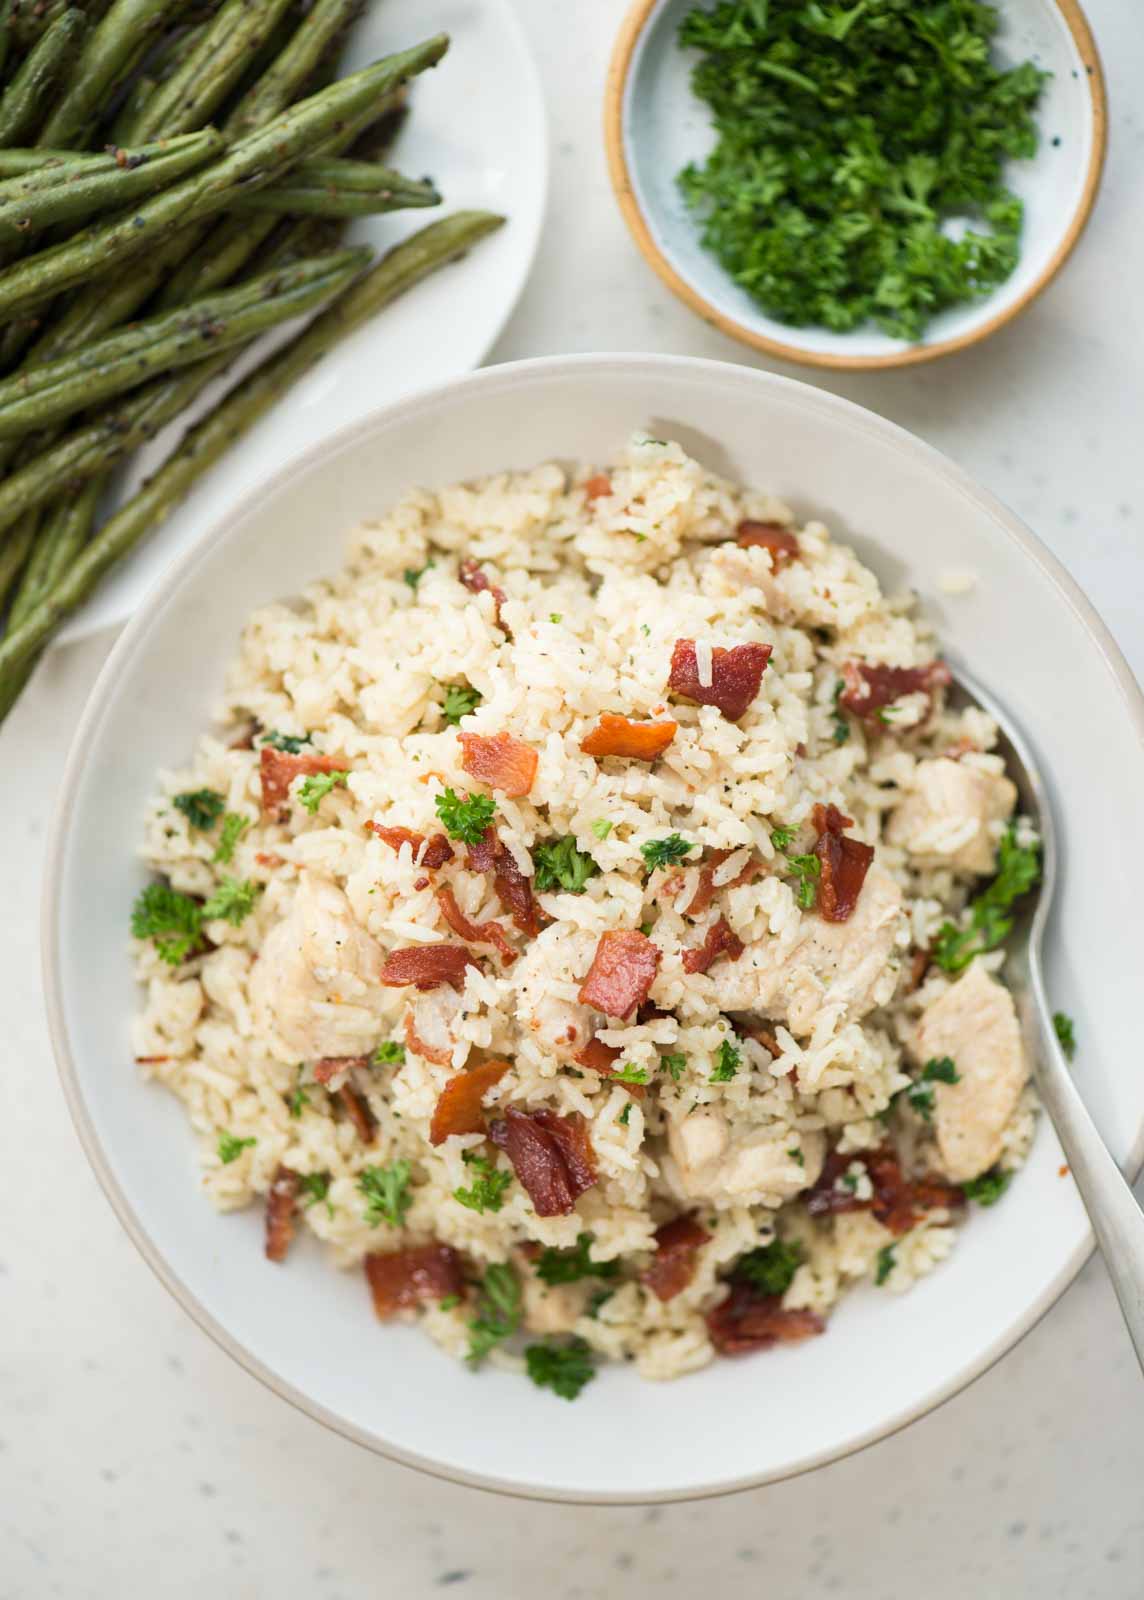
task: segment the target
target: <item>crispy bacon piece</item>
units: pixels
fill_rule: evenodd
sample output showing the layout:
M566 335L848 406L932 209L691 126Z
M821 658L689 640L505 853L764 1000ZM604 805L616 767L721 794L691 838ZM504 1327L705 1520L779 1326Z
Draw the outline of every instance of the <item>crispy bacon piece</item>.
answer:
M717 888L714 883L715 872L734 853L735 849L713 849L706 854L703 860L694 894L686 906L679 908L688 916L697 917L709 908L718 892L753 881L763 870L763 862L756 856L752 856L736 876Z
M478 923L471 920L460 908L451 888L440 888L435 895L442 913L452 930L462 938L474 943L493 945L507 965L516 961L518 954L508 941L501 925L494 920Z
M136 1065L160 1064L171 1059L170 1055L160 1054L142 1055L134 1057Z
M784 1310L780 1296L763 1294L746 1283L733 1283L729 1297L708 1313L706 1319L709 1336L720 1355L730 1356L771 1348L777 1344L798 1342L825 1332L825 1321L818 1314L808 1310Z
M285 1259L295 1233L295 1220L300 1183L299 1174L279 1164L268 1192L265 1219L265 1256L271 1261L280 1262Z
M705 687L699 680L695 641L688 639L676 640L672 656L669 683L670 690L699 703L716 706L729 721L738 721L758 694L765 667L772 653L772 645L756 643L741 644L729 649L718 647L712 648L711 683Z
M854 910L875 852L873 847L842 833L843 828L853 823L832 804L825 807L816 804L813 813L813 821L819 835L813 849L821 864L817 893L817 909L824 920L837 923L848 920Z
M585 497L590 501L605 496L611 495L612 491L611 479L605 474L595 474L587 480L584 486Z
M440 867L453 858L454 851L445 834L437 833L427 836L403 827L388 827L371 820L366 822L365 827L398 853L403 844L409 843L415 862L423 844L426 848L418 864L431 871Z
M712 1237L693 1216L685 1213L656 1228L656 1254L641 1275L641 1281L663 1302L670 1300L688 1287L695 1273L697 1251Z
M773 1030L759 1023L740 1029L745 1035L761 1045L776 1060L781 1054L781 1048Z
M596 725L581 742L580 748L584 753L599 758L611 756L652 761L672 743L678 726L674 721L634 721L616 714L603 713Z
M415 986L419 991L425 992L447 983L458 989L463 984L465 969L470 965L479 965L476 959L465 947L446 943L407 947L392 952L387 956L379 975L383 985L391 987Z
M880 711L905 695L923 692L932 700L937 689L951 683L951 672L944 661L935 660L918 668L901 668L878 664L851 662L844 663L841 669L845 687L839 698L839 707L878 727Z
M913 993L921 984L924 980L930 964L931 958L929 949L915 951L912 958L906 993Z
M374 1252L365 1257L364 1266L376 1315L384 1321L400 1310L414 1307L422 1301L462 1295L465 1287L459 1255L451 1246L435 1243L388 1252Z
M531 746L507 733L500 733L489 736L459 731L458 736L463 748L461 766L466 773L492 788L501 790L508 798L519 798L530 792L538 766L538 754Z
M533 896L531 879L522 872L513 854L498 838L493 827L488 827L477 844L467 846L467 865L471 871L494 873L494 888L504 910L510 913L515 927L528 938L534 938L540 929L540 913Z
M228 749L245 751L253 749L256 735L260 729L260 724L255 721L248 721L228 744Z
M254 860L257 864L271 870L284 865L284 858L273 852L256 852Z
M745 949L742 941L736 936L725 917L721 917L707 931L703 944L683 951L682 962L684 970L688 973L706 973L713 962L721 955L726 954L731 961L737 961Z
M941 1207L954 1209L965 1204L965 1191L938 1178L926 1177L912 1181L905 1177L897 1157L889 1146L856 1156L831 1152L815 1185L807 1192L806 1203L808 1215L817 1216L869 1209L878 1221L897 1237L915 1226L925 1211ZM864 1200L835 1185L855 1160L862 1163L870 1179L874 1194Z
M262 805L263 811L272 811L287 801L291 784L296 777L346 770L346 762L341 758L316 754L292 754L281 751L269 745L263 745L260 754L260 770Z
M356 1068L364 1068L370 1066L370 1057L363 1055L337 1058L322 1058L314 1066L313 1075L316 1082L325 1086L339 1073Z
M475 1065L449 1079L438 1098L431 1120L429 1138L431 1144L438 1145L454 1134L484 1133L486 1128L486 1118L482 1103L484 1095L503 1077L511 1065L508 1061L494 1060Z
M661 951L643 934L634 930L605 931L600 937L592 964L579 992L579 1001L615 1018L625 1017L646 1000L658 970Z
M376 1122L365 1098L351 1085L347 1082L337 1092L336 1098L355 1128L363 1143L372 1143L376 1132Z
M494 870L497 860L498 851L502 848L494 828L490 826L484 832L478 842L467 846L467 867L474 872L489 872Z
M506 1152L518 1179L529 1195L537 1215L543 1217L570 1214L579 1195L596 1183L594 1155L583 1119L575 1113L563 1116L546 1109L528 1113L509 1106L504 1117L491 1123L488 1131L491 1141Z
M744 519L738 526L736 533L736 544L741 547L763 547L771 553L774 570L778 571L791 561L800 558L800 549L797 538L791 530L778 523Z
M619 1048L606 1045L601 1039L593 1037L573 1058L578 1064L596 1072L607 1079L616 1077L616 1062L623 1056L623 1051ZM626 1082L622 1085L636 1098L642 1098L646 1092L646 1085Z
M490 592L494 600L496 625L508 635L508 630L501 618L501 609L507 598L505 592L499 587L493 584L477 561L468 558L459 564L458 579L466 589L475 594Z

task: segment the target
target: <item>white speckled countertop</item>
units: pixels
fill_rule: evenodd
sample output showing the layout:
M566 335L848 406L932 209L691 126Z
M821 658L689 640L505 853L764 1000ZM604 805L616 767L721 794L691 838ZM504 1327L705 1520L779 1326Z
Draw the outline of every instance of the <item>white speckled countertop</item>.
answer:
M294 1412L223 1356L156 1283L120 1230L80 1152L57 1085L41 1010L36 929L42 845L71 730L109 641L101 638L53 655L0 738L0 876L9 910L0 927L6 1045L0 1116L0 1600L161 1595L336 1600L367 1593L420 1599L444 1590L463 1600L588 1600L619 1595L674 1600L786 1594L809 1600L839 1593L851 1600L959 1600L996 1595L1130 1600L1144 1592L1144 1446L1140 1378L1098 1260L1014 1353L937 1413L861 1455L802 1479L718 1502L641 1511L523 1505L436 1482L376 1459ZM1113 132L1104 191L1077 255L1039 305L979 349L909 372L815 380L903 423L953 456L1014 507L1078 576L1144 678L1144 485L1141 478L1144 234L1143 22L1132 0L1087 0L1109 77ZM552 203L536 271L494 358L576 350L638 348L751 359L676 304L635 253L610 196L601 146L599 100L620 0L516 0L547 81L553 151Z

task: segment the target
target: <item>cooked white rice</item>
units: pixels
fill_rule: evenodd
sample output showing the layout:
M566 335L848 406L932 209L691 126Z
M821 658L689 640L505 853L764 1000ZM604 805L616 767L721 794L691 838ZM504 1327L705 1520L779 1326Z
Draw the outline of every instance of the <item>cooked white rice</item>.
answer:
M956 817L895 843L891 822L923 762L952 749L987 782L1002 771L989 718L909 695L875 735L854 717L837 743L834 697L844 661L920 666L936 654L926 626L817 521L798 528L799 558L778 569L766 549L737 547L731 535L743 517L796 526L790 510L764 493L721 483L675 445L637 437L609 471L611 492L589 498L584 487L598 467L571 477L556 464L407 498L353 534L344 572L250 618L219 714L220 732L202 737L188 766L164 775L146 823L144 858L174 889L203 898L227 875L262 886L253 910L239 925L208 921L209 950L172 969L148 941L136 945L144 999L134 1036L143 1071L181 1097L196 1133L208 1199L225 1211L264 1197L279 1167L330 1177L327 1197L300 1213L343 1268L371 1253L435 1239L456 1247L474 1280L488 1263L513 1261L523 1280L526 1329L578 1335L604 1357L633 1359L645 1378L676 1377L713 1358L704 1314L723 1297L734 1261L779 1235L803 1252L783 1306L824 1312L861 1279L900 1292L951 1252L956 1230L949 1210L933 1210L897 1239L865 1209L812 1219L800 1199L829 1145L850 1156L855 1198L869 1198L862 1155L892 1140L909 1173L940 1171L934 1124L908 1107L913 1029L951 982L937 967L910 993L912 960L982 880L955 860L969 836ZM442 920L434 890L449 885L470 918L507 920L485 875L466 870L463 854L431 874L366 831L369 820L433 835L442 788L487 793L463 772L457 730L442 718L443 687L460 683L483 697L459 726L475 733L509 732L539 752L538 776L525 800L496 795L498 834L528 874L535 843L570 834L600 869L581 892L538 895L550 925L506 968L483 946L459 998L379 986L348 961L292 997L289 1020L254 979L264 939L289 915L300 885L336 885L352 927L383 951L457 938ZM798 1024L761 1010L779 1053L746 1036L751 984L798 946L817 914L798 905L795 882L770 837L777 826L800 829L805 851L814 803L837 803L903 896L883 958L860 1008L824 992ZM429 1145L428 1122L444 1084L468 1064L493 1056L513 1064L485 1104L576 1113L586 1119L599 1175L570 1215L541 1218L515 1179L498 1211L475 1212L454 1198L474 1178L461 1153L476 1147L510 1168L476 1133ZM589 1016L576 997L602 931L648 926L662 960L650 997L663 1014L642 1023ZM668 702L667 672L675 640L695 638L701 682L711 673L711 648L761 640L775 647L758 696L737 724L712 707ZM351 1071L378 1124L368 1145L312 1075L317 1057L367 1055L382 1040L401 1041L408 1008L436 1007L451 1039L448 1065L417 1056ZM704 1106L723 1115L735 1146L769 1141L778 1158L755 1184L695 1195L665 1130ZM295 800L279 815L261 810L258 749L234 737L248 726L311 739L303 749L343 758L350 775L310 814ZM707 1233L690 1286L664 1303L638 1281L661 1222L695 1207ZM742 851L719 872L717 904L694 920L685 915L702 857L694 850L673 899L663 870L649 876L639 846L677 832L700 848ZM579 744L603 712L679 722L676 739L656 762L589 758ZM651 1081L645 1097L576 1064L557 1041L569 1017L614 1046ZM547 1288L534 1275L535 1247L571 1247L586 1232L594 1261L620 1263L620 1277ZM368 1222L359 1175L402 1159L411 1165L410 1205L402 1228ZM219 828L194 829L172 799L207 788L249 822L228 864L215 863ZM721 912L747 949L689 977L680 960ZM438 1342L464 1356L473 1297L453 1307L428 1304L415 1314ZM996 1140L1002 1168L1023 1160L1033 1119L1025 1096ZM476 559L506 594L500 631L492 594L474 595L457 580L460 559ZM742 1059L731 1081L712 1081L721 1043L734 1037ZM757 880L723 888L754 855L767 865ZM662 1051L686 1058L677 1083L659 1066ZM937 1084L938 1119L959 1091ZM990 818L988 854L1006 819ZM299 1025L315 1043L300 1052Z

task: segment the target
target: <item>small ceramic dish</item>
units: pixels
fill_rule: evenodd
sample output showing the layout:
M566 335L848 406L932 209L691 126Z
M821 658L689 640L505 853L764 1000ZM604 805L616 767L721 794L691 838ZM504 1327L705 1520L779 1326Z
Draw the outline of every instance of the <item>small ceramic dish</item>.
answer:
M698 0L635 0L621 28L610 65L605 101L605 138L612 181L624 216L641 252L668 286L707 322L757 350L807 365L849 370L907 366L972 346L1014 318L1051 282L1074 248L1092 210L1103 166L1107 132L1107 108L1102 70L1091 30L1076 0L1004 0L995 49L1004 62L1031 59L1051 74L1038 108L1039 145L1035 158L1011 163L1007 180L1026 206L1020 260L1010 278L985 299L939 313L916 344L893 338L873 326L838 334L822 327L794 327L767 317L701 244L699 231L679 192L675 175L690 161L702 161L714 143L707 108L691 93L690 78L695 56L677 45L678 26Z

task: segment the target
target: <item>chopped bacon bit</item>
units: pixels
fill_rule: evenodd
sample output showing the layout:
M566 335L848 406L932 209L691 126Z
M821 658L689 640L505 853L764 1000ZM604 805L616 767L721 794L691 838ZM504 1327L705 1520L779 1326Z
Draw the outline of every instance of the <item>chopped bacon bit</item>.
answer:
M404 1035L407 1048L417 1055L435 1064L445 1066L451 1065L453 1056L453 1046L445 1023L445 1038L451 1042L444 1044L428 1043L418 1029L417 1007L412 1007L406 1011L403 1024Z
M260 726L255 720L247 723L229 744L227 749L239 751L253 750L255 738Z
M465 1287L459 1255L451 1246L435 1243L389 1252L368 1254L365 1258L364 1265L375 1312L384 1321L400 1310L412 1308L424 1300L441 1300L453 1295L462 1296Z
M534 938L539 931L539 913L532 891L531 879L522 872L511 851L498 841L494 878L494 888L504 909L509 912L516 928L528 938Z
M284 858L275 853L257 852L254 859L257 864L269 869L276 869L284 864Z
M265 1255L270 1261L279 1262L285 1259L295 1232L294 1221L300 1184L299 1174L280 1164L276 1171L268 1193L265 1217Z
M736 850L726 848L711 850L703 860L694 894L686 906L679 908L688 916L697 917L707 910L718 892L753 881L763 870L763 862L756 856L752 856L736 876L717 889L714 883L714 877L717 870Z
M172 1058L168 1055L141 1055L134 1058L137 1065L158 1064L168 1061Z
M469 951L462 946L444 943L407 947L389 953L382 967L380 977L383 985L391 987L415 986L418 990L425 992L447 983L458 989L464 982L465 968L480 965Z
M641 1281L663 1302L669 1301L689 1286L695 1272L697 1251L712 1237L692 1215L680 1215L656 1229L656 1255L641 1275Z
M493 945L507 965L515 962L518 954L508 941L500 924L494 920L478 923L471 920L460 908L451 888L442 888L437 891L436 898L444 918L455 933L470 942Z
M901 668L878 664L851 662L844 663L841 670L846 685L837 702L841 708L869 722L879 725L878 713L905 695L921 692L926 694L932 703L936 690L952 682L950 670L944 661L936 660L918 668Z
M605 713L581 742L580 748L586 754L599 758L611 756L652 761L672 743L678 724L673 721L656 722L648 721L634 721L620 715Z
M413 888L418 891L423 890L429 886L431 880L425 875L414 880Z
M518 1179L529 1195L537 1215L543 1217L570 1214L579 1195L596 1183L594 1156L583 1119L576 1113L562 1116L547 1109L526 1113L509 1106L504 1118L489 1125L489 1139L506 1152Z
M260 755L260 770L262 805L264 811L272 811L287 801L291 784L296 777L346 770L346 762L341 758L316 754L292 754L280 751L272 746L263 744Z
M494 600L496 625L507 634L508 630L501 618L501 609L507 597L502 589L492 584L486 573L474 559L466 559L459 564L458 579L466 589L475 594L490 592Z
M535 778L538 764L538 754L531 746L507 733L501 733L489 736L459 731L458 737L463 747L461 766L466 773L492 788L501 790L508 798L519 798L529 793Z
M602 497L611 495L613 491L610 478L604 474L596 474L589 478L584 485L585 496L590 501Z
M979 746L970 738L963 736L941 753L946 759L955 760L960 760L962 756L972 753L977 753Z
M720 1355L731 1356L770 1348L777 1344L798 1342L825 1332L825 1321L818 1314L808 1310L785 1310L778 1295L763 1295L746 1283L733 1283L729 1297L708 1313L706 1319L709 1336Z
M467 866L474 872L492 872L496 865L498 851L502 848L494 828L490 826L484 832L478 842L467 846Z
M603 1078L616 1078L616 1063L623 1054L621 1049L607 1045L598 1038L592 1038L573 1058L578 1064L596 1072ZM646 1084L624 1082L623 1085L633 1097L642 1099L646 1091Z
M432 870L440 867L453 858L454 851L445 834L437 833L427 836L402 827L386 827L372 820L366 822L365 827L398 853L403 844L409 843L415 862L423 844L426 848L418 863L425 868Z
M1066 1164L1062 1164L1058 1170L1058 1178L1064 1178L1068 1176L1070 1172L1070 1167Z
M744 1034L762 1046L776 1060L781 1054L781 1047L773 1030L765 1026L757 1024L741 1029Z
M365 1098L347 1082L337 1092L337 1099L348 1117L353 1124L358 1135L364 1143L372 1143L376 1130L376 1122Z
M924 980L931 961L930 953L928 949L916 950L912 958L908 982L907 993L913 993L921 984Z
M511 1067L508 1061L495 1060L475 1065L449 1079L438 1098L431 1120L429 1138L431 1144L438 1145L453 1134L485 1133L486 1119L482 1105L483 1097L504 1075Z
M694 640L681 639L676 641L672 656L669 683L671 691L703 704L716 706L729 721L738 721L758 694L765 668L772 653L771 644L747 643L728 649L713 647L711 654L711 684L706 686L700 684Z
M841 830L853 822L832 804L825 807L816 804L813 813L814 826L820 832L812 851L821 863L817 894L817 909L824 920L837 923L848 920L855 908L875 852L873 847L844 834Z
M624 1018L646 999L658 970L661 951L643 934L635 930L606 931L600 937L592 964L579 992L579 1001L613 1017Z
M708 929L702 946L684 950L682 958L683 969L689 974L706 973L713 962L721 955L726 954L731 961L737 961L745 949L742 941L736 936L724 916Z
M868 1209L895 1237L909 1231L927 1210L938 1208L957 1208L965 1204L965 1191L938 1178L926 1177L911 1181L904 1176L897 1156L888 1145L856 1157L832 1151L828 1156L818 1180L807 1193L806 1203L808 1215L817 1216ZM874 1191L869 1199L861 1199L836 1185L855 1159L865 1167Z
M736 544L741 547L763 547L771 553L774 570L777 571L801 554L797 538L792 531L777 522L766 522L747 519L739 523L736 534Z
M370 1057L363 1055L337 1058L322 1058L314 1066L313 1075L316 1082L323 1085L327 1084L340 1073L357 1068L364 1068L370 1066Z

